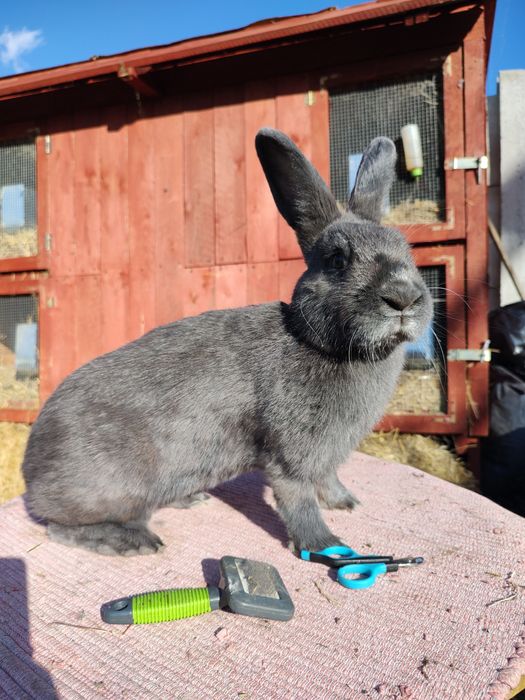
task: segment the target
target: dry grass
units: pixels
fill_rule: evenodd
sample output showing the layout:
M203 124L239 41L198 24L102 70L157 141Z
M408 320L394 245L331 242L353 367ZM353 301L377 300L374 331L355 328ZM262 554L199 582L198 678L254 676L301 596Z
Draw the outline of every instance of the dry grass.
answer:
M386 411L387 415L425 415L443 412L444 408L442 398L444 392L439 375L433 370L415 370L403 370L396 391Z
M14 233L0 233L0 259L5 259L19 257L26 257L36 255L38 251L37 231L32 228L23 228Z
M382 220L382 224L393 224L391 225L418 223L437 223L440 221L439 210L437 202L430 200L416 200L412 201L405 201L392 208Z
M423 436L418 434L402 434L396 431L373 433L363 440L358 449L364 453L384 459L409 465L448 481L473 490L477 490L477 483L475 477L465 466L462 460L436 438Z
M24 492L25 487L20 469L26 444L29 434L30 426L24 424L16 423L0 422L0 503L4 502L19 495Z
M8 348L0 343L0 408L20 408L29 409L38 408L39 402L39 382L38 378L32 379L16 380L15 356Z

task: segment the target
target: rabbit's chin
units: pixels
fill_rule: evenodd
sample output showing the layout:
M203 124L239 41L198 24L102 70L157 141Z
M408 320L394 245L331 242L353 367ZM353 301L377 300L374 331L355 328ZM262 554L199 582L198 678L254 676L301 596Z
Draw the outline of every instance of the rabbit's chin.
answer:
M383 340L359 344L353 343L347 354L348 359L369 362L380 362L387 359L401 345L405 342L403 339L386 338Z
M354 334L349 350L349 356L358 359L364 359L368 361L379 361L387 359L399 346L417 340L420 334L420 329L415 324L397 324L393 328L389 325L380 332L376 331L373 335L369 335L365 332L359 335Z
M390 343L397 345L404 342L414 342L420 337L423 332L425 327L424 318L411 316L407 315L385 319L379 332L379 335L382 336L381 342Z

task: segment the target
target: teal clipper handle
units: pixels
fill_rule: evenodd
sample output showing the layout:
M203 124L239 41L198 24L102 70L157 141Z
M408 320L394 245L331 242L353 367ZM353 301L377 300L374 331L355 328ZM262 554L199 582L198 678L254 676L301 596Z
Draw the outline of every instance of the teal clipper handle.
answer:
M371 587L376 581L378 575L386 573L389 567L384 563L374 563L372 564L357 564L340 568L337 572L337 579L340 584L347 588L356 589L362 589ZM353 578L355 574L359 575L359 578Z

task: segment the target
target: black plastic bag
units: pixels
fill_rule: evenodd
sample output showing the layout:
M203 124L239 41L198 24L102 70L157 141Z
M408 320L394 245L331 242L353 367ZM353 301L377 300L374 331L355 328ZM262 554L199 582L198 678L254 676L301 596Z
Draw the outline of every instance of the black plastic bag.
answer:
M489 314L489 324L491 347L495 351L492 357L493 365L504 366L525 381L525 301L512 304L496 309Z
M495 310L489 316L489 322L491 345L497 352L493 353L490 374L490 435L481 443L481 476L480 483L482 493L504 507L520 515L525 516L525 302L520 302Z

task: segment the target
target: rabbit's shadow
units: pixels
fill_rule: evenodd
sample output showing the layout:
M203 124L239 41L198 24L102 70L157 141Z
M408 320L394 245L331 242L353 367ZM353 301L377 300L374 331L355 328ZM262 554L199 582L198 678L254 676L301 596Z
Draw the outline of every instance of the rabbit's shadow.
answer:
M241 475L214 488L208 492L241 513L249 520L279 541L284 547L288 546L288 535L284 523L274 508L266 502L263 495L266 484L263 474L259 470Z

